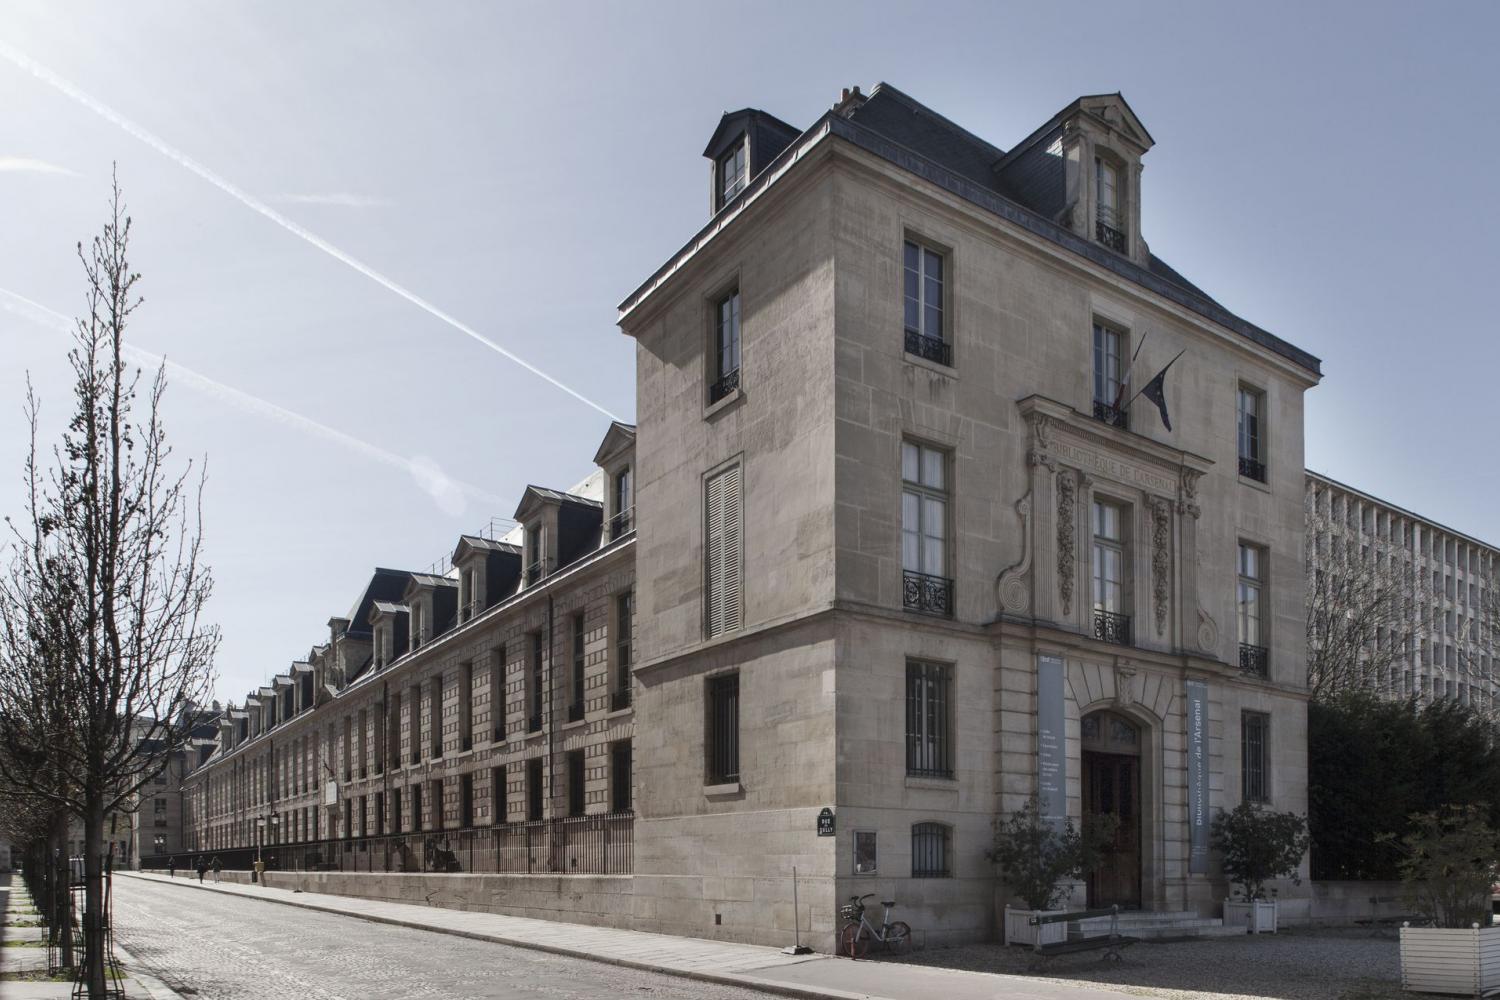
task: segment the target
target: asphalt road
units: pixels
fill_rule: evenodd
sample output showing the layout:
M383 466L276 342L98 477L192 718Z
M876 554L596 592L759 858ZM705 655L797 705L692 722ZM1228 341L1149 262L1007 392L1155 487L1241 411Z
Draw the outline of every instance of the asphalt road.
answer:
M385 1000L438 997L459 1000L585 1000L628 997L694 1000L764 1000L765 994L436 933L381 924L262 901L128 878L116 878L114 912L117 940L149 971L186 996L222 1000Z

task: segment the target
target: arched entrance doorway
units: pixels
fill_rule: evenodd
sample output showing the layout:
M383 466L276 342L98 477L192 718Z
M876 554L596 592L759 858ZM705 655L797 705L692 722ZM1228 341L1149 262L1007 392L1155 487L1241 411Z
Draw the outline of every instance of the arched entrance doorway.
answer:
M1087 876L1089 907L1117 905L1123 908L1140 908L1142 900L1141 813L1141 772L1142 734L1138 724L1111 711L1098 711L1083 717L1081 726L1082 762L1082 805L1085 824L1092 816L1111 815L1119 824L1112 843L1106 847L1098 869Z

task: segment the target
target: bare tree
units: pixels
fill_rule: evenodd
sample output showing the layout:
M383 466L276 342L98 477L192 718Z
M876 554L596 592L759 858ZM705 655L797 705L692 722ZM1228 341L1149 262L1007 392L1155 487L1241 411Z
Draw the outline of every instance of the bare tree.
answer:
M191 482L191 463L174 473L161 419L165 369L143 386L140 371L126 366L124 332L140 301L127 253L131 228L117 182L113 186L109 221L87 247L77 246L87 280L86 313L77 321L70 353L75 408L60 442L45 457L37 445L37 398L28 393L31 446L25 469L27 497L22 523L11 522L15 559L0 586L0 776L27 793L65 807L82 821L85 849L84 977L90 997L103 997L106 986L103 929L104 823L108 813L131 805L138 793L190 739L182 718L211 691L219 630L201 620L212 577L200 558L202 476Z
M1430 630L1431 594L1426 582L1400 547L1385 548L1348 530L1346 526L1320 513L1310 495L1305 510L1307 531L1306 560L1307 631L1309 685L1313 699L1324 700L1346 690L1363 689L1383 694L1402 694L1404 668Z

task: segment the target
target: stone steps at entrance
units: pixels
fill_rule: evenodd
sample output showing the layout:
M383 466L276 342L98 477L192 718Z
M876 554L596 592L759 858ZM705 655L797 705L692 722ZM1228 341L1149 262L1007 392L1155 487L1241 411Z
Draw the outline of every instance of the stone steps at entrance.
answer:
M1205 918L1192 911L1122 911L1118 918L1118 932L1123 935L1144 939L1221 936L1244 934L1243 929L1224 926L1221 918ZM1070 922L1067 927L1070 939L1108 934L1110 929L1110 918L1103 917Z

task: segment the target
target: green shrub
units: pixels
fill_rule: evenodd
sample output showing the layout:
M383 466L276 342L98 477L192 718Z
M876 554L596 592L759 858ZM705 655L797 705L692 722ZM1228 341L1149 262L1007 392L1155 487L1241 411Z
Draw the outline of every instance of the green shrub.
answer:
M1489 925L1491 888L1496 882L1497 859L1500 855L1500 834L1486 819L1487 808L1472 805L1449 805L1437 811L1411 816L1411 831L1401 838L1399 870L1407 904L1438 928L1465 928L1474 924Z
M1080 878L1098 866L1104 848L1114 837L1118 824L1113 816L1092 816L1081 830L1069 819L1059 824L1041 816L1038 803L1033 799L1007 819L994 821L994 841L986 856L996 864L1005 883L1031 910L1049 910L1070 896L1071 888L1063 882Z
M1310 840L1305 819L1292 812L1276 812L1260 808L1248 802L1243 802L1233 810L1216 815L1210 831L1211 846L1222 853L1221 865L1225 875L1231 882L1240 886L1240 891L1246 900L1267 899L1264 883L1271 880L1290 877L1300 884L1297 874L1301 861L1308 850Z

